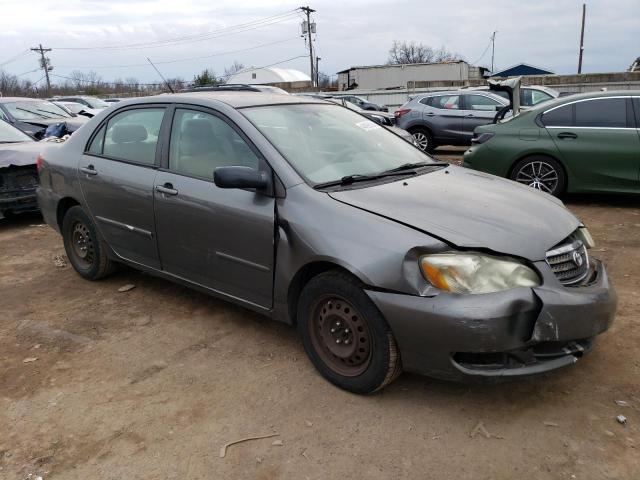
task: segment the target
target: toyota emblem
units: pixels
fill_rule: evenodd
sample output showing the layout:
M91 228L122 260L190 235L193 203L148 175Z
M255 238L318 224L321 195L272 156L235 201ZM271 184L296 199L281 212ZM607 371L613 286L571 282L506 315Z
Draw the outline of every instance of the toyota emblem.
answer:
M582 257L578 251L574 251L572 257L572 259L574 263L577 267L581 267L582 266L584 261Z

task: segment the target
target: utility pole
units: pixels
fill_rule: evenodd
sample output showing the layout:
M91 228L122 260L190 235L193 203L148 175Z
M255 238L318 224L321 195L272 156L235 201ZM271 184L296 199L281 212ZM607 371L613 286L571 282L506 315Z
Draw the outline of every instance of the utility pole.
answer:
M316 30L315 29L315 23L313 26L314 28L312 29L312 25L310 20L310 16L312 12L316 11L308 6L299 8L305 12L307 18L306 23L306 28L303 22L303 34L307 33L308 42L309 46L310 66L310 76L313 87L315 77L314 70L314 60L312 40L312 30Z
M319 87L319 62L321 59L321 57L316 56L315 68L316 78L316 86Z
M581 74L583 57L584 47L584 32L585 26L586 8L586 4L583 4L582 13L581 35L580 38L579 60L578 65L578 74Z
M38 52L41 56L40 60L40 64L45 73L47 86L47 96L50 94L51 86L50 82L49 71L53 69L53 68L50 64L49 58L45 57L45 52L50 52L52 48L43 48L41 44L39 44L39 47L29 49L32 51Z
M493 75L494 71L494 64L495 44L495 38L497 31L494 31L491 38L492 44L492 51L491 68L491 72Z

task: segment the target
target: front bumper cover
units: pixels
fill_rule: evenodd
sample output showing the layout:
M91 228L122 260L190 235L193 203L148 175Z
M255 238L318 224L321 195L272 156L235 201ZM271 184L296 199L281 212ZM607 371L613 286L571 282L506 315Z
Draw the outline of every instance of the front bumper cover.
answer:
M606 330L613 320L618 299L602 264L593 258L594 271L590 284L577 287L565 287L559 284L551 272L543 273L543 285L535 288L520 288L484 295L457 295L441 293L433 297L423 297L368 290L368 294L385 317L393 332L399 347L404 370L449 379L459 379L471 376L488 377L520 376L545 372L574 363L592 347L592 338ZM496 364L495 355L487 362L482 361L482 354L503 354L505 359L502 365ZM459 361L474 353L481 363ZM552 352L548 355L539 355L540 351Z

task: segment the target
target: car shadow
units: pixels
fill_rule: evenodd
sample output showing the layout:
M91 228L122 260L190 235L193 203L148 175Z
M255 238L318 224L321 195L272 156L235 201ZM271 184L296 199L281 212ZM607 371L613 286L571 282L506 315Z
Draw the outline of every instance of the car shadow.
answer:
M567 205L596 206L611 206L625 208L640 208L640 195L628 194L604 194L594 193L592 194L567 194L562 199Z
M39 212L32 212L6 216L7 217L0 217L0 229L4 231L19 230L29 226L47 226L44 222L43 218Z

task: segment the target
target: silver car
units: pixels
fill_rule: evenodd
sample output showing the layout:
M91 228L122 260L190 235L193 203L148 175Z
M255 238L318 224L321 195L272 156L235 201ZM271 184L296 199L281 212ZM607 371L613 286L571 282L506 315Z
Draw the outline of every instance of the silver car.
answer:
M40 165L39 203L46 222L61 233L70 262L81 276L92 281L110 274L119 262L230 301L296 327L311 361L322 375L340 387L358 393L370 393L385 386L404 370L451 379L518 376L544 372L574 363L593 347L594 337L608 328L614 316L617 300L602 263L588 254L593 242L584 225L555 198L508 180L438 162L385 128L340 105L309 98L253 92L208 92L158 96L121 102L95 116L58 149L44 152Z
M396 126L410 132L414 137L416 142L423 151L430 152L440 145L470 145L474 129L478 126L487 124L492 122L497 112L509 105L509 101L493 93L478 91L461 90L457 91L441 91L416 95L394 112L396 119Z

